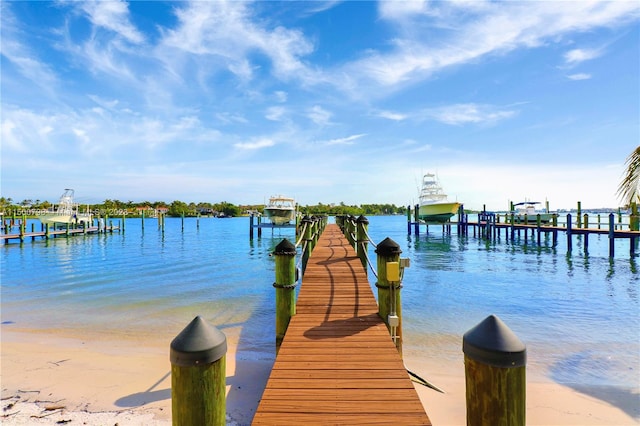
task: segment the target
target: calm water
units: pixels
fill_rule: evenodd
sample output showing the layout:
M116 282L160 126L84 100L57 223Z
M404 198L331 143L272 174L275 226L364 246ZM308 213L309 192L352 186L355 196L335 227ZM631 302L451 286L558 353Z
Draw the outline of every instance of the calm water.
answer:
M462 335L490 314L498 315L528 347L528 376L549 379L575 387L603 386L637 390L640 380L640 319L638 287L640 279L637 261L629 257L629 240L616 242L616 259L609 260L607 237L590 236L588 256L584 254L582 240L574 237L573 253L566 253L566 238L560 233L558 248L551 248L551 242L544 239L541 249L521 239L511 243L503 235L496 244L470 237L444 236L440 227L432 227L427 235L423 226L420 237L406 235L406 219L402 216L370 217L369 233L376 243L390 236L412 262L405 274L402 293L405 355L462 360ZM265 231L261 239L248 240L248 218L221 219L201 218L197 227L196 219L178 219L167 219L164 233L160 232L154 219L146 219L144 232L139 219L128 219L125 233L9 244L1 247L2 327L59 328L80 331L90 328L115 335L142 336L163 333L177 334L195 315L201 315L222 329L242 326L238 357L246 359L274 358L274 263L269 254L284 237L294 240L293 230ZM370 246L370 259L376 258Z

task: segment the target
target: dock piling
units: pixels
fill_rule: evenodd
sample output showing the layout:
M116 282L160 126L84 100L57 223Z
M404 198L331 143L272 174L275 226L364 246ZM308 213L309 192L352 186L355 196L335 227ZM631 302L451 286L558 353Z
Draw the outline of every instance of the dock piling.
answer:
M463 335L463 347L465 367L467 426L496 425L525 426L526 408L526 347L508 327L496 315L491 315Z
M378 244L375 251L377 255L377 269L378 279L376 286L378 289L378 311L379 315L386 324L398 351L402 357L402 315L400 291L401 287L400 276L400 255L402 252L399 245L390 238L386 238ZM397 269L397 275L388 269L390 268Z
M177 426L224 426L226 422L226 354L227 348L226 335L198 316L171 342L170 349L172 401L172 425Z
M283 340L291 318L296 312L295 298L296 272L295 262L296 248L289 240L285 238L274 249L276 278L273 285L276 290L276 353L277 353Z

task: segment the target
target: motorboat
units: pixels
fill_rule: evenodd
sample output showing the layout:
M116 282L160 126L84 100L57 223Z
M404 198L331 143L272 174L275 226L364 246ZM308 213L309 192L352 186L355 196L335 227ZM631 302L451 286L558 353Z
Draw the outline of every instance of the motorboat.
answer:
M53 225L62 224L79 224L84 222L85 224L90 225L92 221L92 217L91 213L79 213L79 205L74 200L74 189L65 189L59 200L57 205L55 205L50 209L38 215L38 218L41 223Z
M426 223L445 223L449 221L451 217L458 213L458 210L461 204L457 202L452 202L448 201L448 197L439 182L435 174L428 173L423 176L421 191L419 197L419 208L418 219Z
M540 223L549 223L553 218L553 214L549 212L545 209L541 209L536 206L542 203L533 201L522 202L513 204L513 208L512 212L514 215L514 222L519 223L525 223L525 215L527 223L536 223L538 215L540 215Z
M264 209L264 215L273 225L284 225L296 220L296 204L295 199L279 195L270 197L268 203Z

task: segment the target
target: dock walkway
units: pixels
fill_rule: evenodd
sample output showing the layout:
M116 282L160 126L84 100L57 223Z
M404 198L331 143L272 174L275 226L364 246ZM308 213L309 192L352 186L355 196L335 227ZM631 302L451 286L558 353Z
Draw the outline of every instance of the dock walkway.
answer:
M382 424L405 425L431 425L430 421L385 325L378 314L378 308L363 266L337 225L331 224L326 227L307 264L296 306L296 314L292 317L253 421L254 425L290 425L311 424L334 425L367 425Z

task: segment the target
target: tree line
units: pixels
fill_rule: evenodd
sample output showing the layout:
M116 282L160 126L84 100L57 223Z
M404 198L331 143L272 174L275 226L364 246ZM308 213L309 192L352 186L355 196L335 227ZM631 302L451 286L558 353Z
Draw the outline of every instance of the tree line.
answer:
M206 215L233 217L253 213L263 213L265 204L251 205L236 205L225 201L214 203L207 202L189 203L178 200L169 203L162 201L145 201L141 202L125 201L114 199L108 199L101 203L81 205L80 211L89 210L95 214L117 216L115 215L140 216L145 212L156 212L160 211L174 217ZM379 215L406 214L407 206L398 207L394 204L374 204L348 205L343 202L336 204L324 204L320 202L315 205L299 205L298 209L301 213L309 215ZM15 203L12 198L0 197L0 212L7 216L47 210L54 207L53 202L27 199Z

